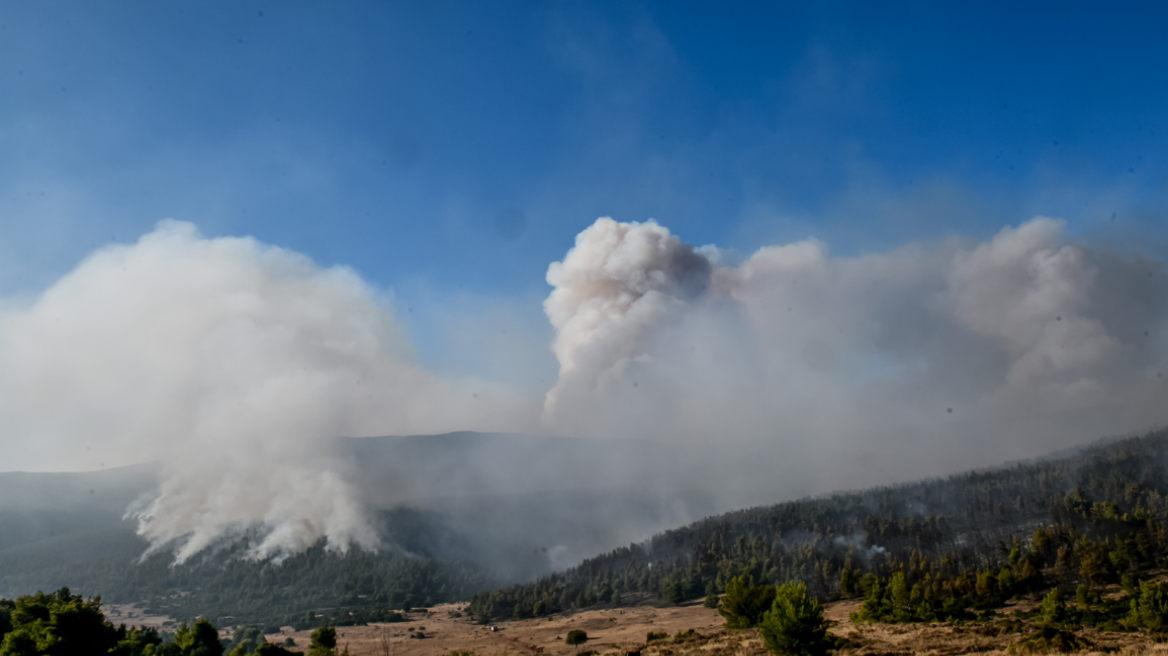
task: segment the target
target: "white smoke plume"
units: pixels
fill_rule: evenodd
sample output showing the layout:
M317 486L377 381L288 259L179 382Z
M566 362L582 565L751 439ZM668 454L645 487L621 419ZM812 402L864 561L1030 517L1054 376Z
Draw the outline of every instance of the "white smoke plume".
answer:
M592 395L604 395L611 384L627 384L625 371L646 356L641 344L645 332L668 321L674 312L684 311L685 302L702 294L708 286L712 268L708 260L657 224L623 224L603 217L576 237L576 244L564 261L551 264L546 279L555 289L543 305L557 333L553 349L562 367L557 386L547 394L546 412L560 421L559 417L595 410L586 400Z
M726 494L722 507L777 501L797 494L884 483L1027 457L1095 438L1165 423L1168 418L1168 286L1164 262L1139 259L1071 240L1060 221L1041 218L1004 230L985 244L954 239L853 257L834 257L815 239L761 249L739 265L723 266L716 247L693 248L656 223L621 223L605 218L583 231L565 258L549 267L545 310L556 332L553 350L562 368L543 402L495 382L441 377L419 365L386 296L343 267L322 268L303 256L247 238L203 238L191 224L167 221L134 243L101 248L36 298L0 303L0 429L7 462L29 469L71 469L163 459L162 489L134 510L143 536L182 561L227 539L249 539L253 558L282 557L325 539L331 549L378 548L363 492L328 438L344 435L420 434L470 430L648 438L663 442L679 480Z
M1069 241L1061 221L1041 218L1002 231L989 243L950 242L909 245L890 252L843 258L830 256L825 245L814 240L761 249L737 267L716 266L709 247L692 248L655 223L618 223L604 217L583 232L562 262L551 264L547 278L554 288L544 307L557 332L555 347L562 373L545 400L544 424L566 434L665 437L679 444L724 444L751 453L760 467L806 491L866 484L1030 456L1098 437L1151 427L1168 419L1168 294L1163 263L1130 258Z
M306 257L247 238L203 239L191 224L166 220L135 244L110 246L97 251L32 302L0 306L0 425L11 460L33 469L61 469L165 459L161 493L137 510L141 533L157 548L173 544L179 562L222 539L260 525L251 555L260 558L297 552L325 537L333 549L377 548L377 534L369 525L360 491L349 484L344 463L332 458L323 439L344 435L437 432L475 427L497 430L527 431L539 405L490 383L441 379L419 367L385 297L346 268L320 268Z

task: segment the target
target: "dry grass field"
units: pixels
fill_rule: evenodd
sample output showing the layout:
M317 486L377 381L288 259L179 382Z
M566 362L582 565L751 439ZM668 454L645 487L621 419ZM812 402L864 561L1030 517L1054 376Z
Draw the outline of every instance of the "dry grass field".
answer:
M102 604L102 610L107 620L116 626L122 624L129 626L151 627L164 630L173 631L178 624L169 617L165 616L147 614L136 605Z
M496 630L474 623L461 613L462 605L442 605L407 615L408 621L390 624L338 628L338 647L348 646L351 656L445 656L456 650L471 651L477 656L574 656L593 652L599 656L622 656L627 651L639 650L643 656L766 656L766 649L757 630L726 631L717 611L701 607L700 601L674 608L649 599L617 608L607 607L574 611L545 618L496 623ZM1000 634L1001 623L890 625L852 624L847 615L859 606L859 600L828 604L825 615L831 622L831 633L852 641L856 647L848 652L856 656L915 655L948 656L960 654L1002 655L1022 637L1017 631ZM1140 633L1106 633L1087 628L1077 633L1096 646L1090 653L1111 653L1123 656L1168 655L1168 644L1159 644ZM308 646L310 631L285 631L267 636L268 641L282 643L290 636L299 650ZM576 629L588 632L588 641L572 647L564 642L567 632ZM669 634L667 638L645 643L648 632ZM1018 602L1017 608L1024 610L1033 606L1034 600ZM692 635L677 636L692 629Z
M705 636L721 631L722 619L716 611L695 605L668 608L650 601L626 607L578 610L545 618L503 622L494 625L496 630L475 623L460 613L463 605L438 605L426 611L408 613L406 622L355 627L338 627L338 648L347 645L352 655L433 656L449 654L453 650L469 650L480 656L522 656L527 654L572 655L586 651L602 653L635 649L644 644L648 632L665 632L671 636L690 629ZM269 641L280 643L291 636L299 649L308 645L310 631L293 632L286 628L283 632L266 636ZM586 631L589 638L584 645L572 646L565 644L566 632L577 629Z

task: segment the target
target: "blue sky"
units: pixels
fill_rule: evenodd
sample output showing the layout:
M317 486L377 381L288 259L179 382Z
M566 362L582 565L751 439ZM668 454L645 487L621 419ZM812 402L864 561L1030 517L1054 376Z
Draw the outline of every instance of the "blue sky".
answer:
M164 217L192 221L208 236L245 235L309 255L322 265L344 264L388 291L424 356L441 367L475 369L474 362L455 363L459 329L448 313L481 316L500 306L515 309L518 333L551 339L540 309L548 263L562 258L577 234L601 215L632 222L654 218L692 244L714 243L744 253L814 235L842 255L885 250L907 242L958 235L979 241L1039 214L1067 219L1069 234L1124 249L1163 253L1168 185L1168 42L1161 33L1168 11L1162 4L875 3L389 2L127 2L0 2L0 293L8 297L36 294L102 244L133 241ZM542 366L523 370L555 373L550 353Z

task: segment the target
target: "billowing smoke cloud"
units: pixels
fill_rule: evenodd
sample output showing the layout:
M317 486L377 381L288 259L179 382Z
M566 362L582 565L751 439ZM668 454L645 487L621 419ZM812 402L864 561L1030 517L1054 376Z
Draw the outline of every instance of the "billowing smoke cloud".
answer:
M578 412L593 412L589 398L606 397L613 385L624 386L629 382L628 370L648 357L641 343L656 325L669 322L676 313L685 311L685 301L702 296L709 284L712 270L711 262L657 224L623 224L604 217L577 236L576 244L564 261L551 264L546 280L555 288L545 303L546 312L557 333L553 349L562 367L557 386L547 394L546 411L558 423Z
M539 405L488 382L440 379L419 367L386 299L347 268L321 268L303 256L245 238L204 239L191 224L166 221L134 244L103 247L31 303L0 306L0 429L7 437L8 462L35 469L59 469L166 459L161 493L136 509L141 533L157 547L173 545L180 561L223 538L251 529L253 556L264 557L298 551L325 537L335 549L377 547L377 535L368 523L360 491L349 484L345 464L331 456L323 439L344 435L438 432L475 426L487 430L529 431Z
M542 402L498 383L438 376L418 364L385 296L343 267L321 268L303 256L246 238L203 239L192 225L168 220L134 244L103 247L33 300L0 304L0 423L8 468L66 469L164 460L161 489L133 510L153 548L173 548L181 561L226 539L248 539L253 558L279 557L324 540L336 550L379 547L358 477L329 439L341 435L423 434L465 429L660 439L670 485L716 491L720 508L780 500L795 494L884 483L1035 455L1095 438L1164 423L1168 416L1168 287L1163 262L1137 259L1072 241L1059 221L1039 218L977 244L955 239L853 257L834 257L816 240L763 248L738 265L724 266L717 248L688 246L660 225L599 220L580 234L573 249L547 272L553 290L545 303L561 374ZM657 485L661 474L617 470L619 483Z
M713 248L693 249L653 222L622 224L603 218L583 232L564 260L549 267L548 282L555 287L544 308L558 332L555 348L562 374L544 403L545 424L571 434L652 436L690 445L723 444L742 451L792 490L824 490L1026 457L1086 440L1163 423L1168 417L1166 317L1168 294L1163 263L1129 258L1068 241L1061 221L1038 218L977 245L959 241L909 245L888 253L843 258L830 256L825 245L813 240L762 249L738 266L716 266Z

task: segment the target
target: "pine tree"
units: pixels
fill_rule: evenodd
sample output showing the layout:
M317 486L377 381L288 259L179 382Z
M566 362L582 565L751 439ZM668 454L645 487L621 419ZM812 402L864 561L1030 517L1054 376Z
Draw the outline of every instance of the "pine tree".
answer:
M743 629L755 627L771 606L775 596L775 588L771 586L748 587L741 577L735 577L727 584L726 592L717 610L726 620L725 627L733 629Z
M851 569L845 568L841 570L839 585L840 595L846 599L855 595L855 587L854 576Z
M823 616L823 609L819 601L810 595L805 584L788 582L778 588L770 610L765 614L758 627L771 654L797 656L815 656L826 653L831 644L826 638L827 624Z
M1043 623L1052 626L1059 626L1066 622L1068 618L1068 610L1065 604L1059 595L1057 588L1050 591L1044 598L1041 604L1040 611L1040 617Z
M1131 601L1131 610L1128 617L1128 623L1133 626L1149 629L1154 632L1160 632L1168 628L1168 586L1162 583L1142 581L1139 587L1139 594Z

